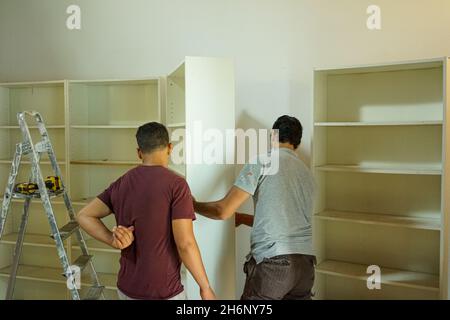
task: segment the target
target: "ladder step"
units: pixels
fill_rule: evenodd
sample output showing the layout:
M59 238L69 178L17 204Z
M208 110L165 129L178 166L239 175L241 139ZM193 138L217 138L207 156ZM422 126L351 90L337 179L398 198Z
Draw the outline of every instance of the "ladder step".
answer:
M40 193L38 192L31 194L29 194L29 195L16 192L15 192L10 196L15 199L37 198L41 198ZM54 198L60 196L64 194L64 190L59 190L55 192L49 191L48 190L49 198Z
M105 287L103 286L93 286L89 288L87 293L83 300L99 300L99 299L101 296Z
M78 257L73 264L79 267L81 271L83 271L87 265L91 260L93 256L91 255L82 255Z
M72 235L72 233L78 230L79 226L77 222L78 221L71 221L65 225L61 228L59 230L60 236L63 241L65 240ZM55 239L55 236L53 235L50 236L54 239Z

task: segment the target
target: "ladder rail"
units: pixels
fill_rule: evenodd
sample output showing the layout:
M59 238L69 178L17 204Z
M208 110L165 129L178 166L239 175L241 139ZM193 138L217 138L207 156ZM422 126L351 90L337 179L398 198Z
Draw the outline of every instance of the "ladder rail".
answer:
M60 181L62 189L66 191L66 187L64 183L59 165L56 159L56 156L52 145L49 138L47 130L43 122L43 120L40 114L33 114L37 122L40 133L47 145L47 151L49 159L56 176L60 177ZM89 256L89 253L86 242L82 233L79 229L75 231L76 237L80 247L83 256ZM70 198L65 191L63 195L64 202L68 212L71 221L76 221L76 215L71 202ZM92 260L89 261L89 265L92 271L90 274L91 280L95 286L100 286L100 282Z
M12 163L11 172L8 178L8 182L5 190L4 197L2 204L2 208L0 216L0 239L3 233L11 202L12 196L13 191L18 172L19 167L22 156L22 143L16 144L16 149L14 157Z
M29 209L31 202L31 198L27 198L24 203L23 214L22 213L21 223L19 229L18 238L15 247L13 257L13 263L11 268L9 280L7 289L6 300L12 300L13 298L14 291L16 280L19 263L22 251L25 234L28 219L29 215Z

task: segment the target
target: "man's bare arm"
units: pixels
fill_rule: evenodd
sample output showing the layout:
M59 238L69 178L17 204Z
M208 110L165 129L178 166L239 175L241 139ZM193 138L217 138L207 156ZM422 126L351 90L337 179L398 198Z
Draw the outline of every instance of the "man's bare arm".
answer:
M197 213L204 216L212 219L221 220L225 220L231 217L236 211L251 195L238 187L233 186L228 193L224 198L218 201L210 202L200 202L194 201L194 208Z
M172 221L172 228L175 241L181 260L192 275L200 288L200 294L203 300L215 299L215 295L209 283L198 246L193 231L193 224L191 219L176 219Z
M77 220L81 228L94 238L117 249L124 249L130 245L134 240L133 232L134 228L132 226L128 228L121 226L116 227L111 231L105 226L101 219L111 214L111 210L103 202L97 198L95 198L77 214Z

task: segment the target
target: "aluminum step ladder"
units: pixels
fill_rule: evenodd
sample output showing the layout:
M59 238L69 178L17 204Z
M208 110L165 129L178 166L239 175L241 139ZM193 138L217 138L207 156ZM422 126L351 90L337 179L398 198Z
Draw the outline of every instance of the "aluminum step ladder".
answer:
M82 233L76 220L72 204L65 187L59 166L42 117L38 112L30 111L17 113L17 118L23 137L23 142L16 144L16 149L2 205L0 219L0 239L3 232L12 199L24 199L24 206L13 258L6 296L7 300L13 299L14 290L18 268L24 240L30 205L33 198L40 199L43 205L50 225L51 235L55 242L57 251L63 270L63 274L66 278L67 285L73 300L93 300L104 299L104 286L101 285L93 264L92 257L88 252L87 246ZM14 190L21 160L24 155L28 155L31 162L31 173L29 182L37 183L39 189L36 193L28 194L19 193ZM45 153L48 155L55 176L60 177L61 190L55 191L47 189L40 166L41 155ZM62 196L70 219L69 223L58 229L58 227L50 199ZM81 249L81 255L72 265L68 258L63 241L69 238L74 233ZM81 272L87 267L89 268L92 285L88 290L85 296L81 298L80 287ZM33 144L26 118L28 116L34 118L42 140L37 143Z

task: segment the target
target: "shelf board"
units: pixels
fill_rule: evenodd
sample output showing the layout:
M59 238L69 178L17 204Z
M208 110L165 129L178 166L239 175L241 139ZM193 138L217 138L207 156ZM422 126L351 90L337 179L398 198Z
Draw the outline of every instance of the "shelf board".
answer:
M90 202L93 198L89 199L78 199L72 200L72 206L84 206ZM55 205L65 205L64 200L60 198L54 198L56 199L51 199L51 203ZM20 199L14 198L10 200L13 203L23 203L25 199ZM40 202L39 199L33 199L32 205L33 204L41 204L41 200ZM3 202L4 196L5 195L0 195L0 203Z
M373 167L354 165L329 165L315 166L318 171L340 172L361 173L371 173L390 174L413 175L442 175L442 168L435 166L431 166L420 168L395 167L382 166L378 167Z
M29 234L25 234L24 245L25 246L44 247L55 248L56 251L56 246L54 240L49 236L51 235ZM15 245L18 237L18 233L11 233L5 235L1 237L0 243L7 244Z
M121 250L112 248L113 247L108 246L108 245L94 239L87 239L86 242L88 249L89 252L102 252L120 254ZM72 247L74 248L72 249L81 250L79 245L76 245Z
M345 127L368 126L432 126L441 125L444 123L441 121L407 121L409 122L403 121L376 121L372 122L315 122L315 127Z
M11 165L13 160L11 159L0 159L0 164L7 164ZM31 165L31 161L28 160L24 160L20 162L22 163L21 164ZM40 164L43 165L51 165L51 162L49 161L41 161ZM64 161L57 161L58 165L60 165L61 166L66 164L66 162Z
M337 221L354 223L387 226L407 228L440 231L441 229L441 223L439 218L426 218L410 217L368 213L347 212L328 210L317 214L316 213L315 218L330 221Z
M84 206L86 205L94 199L96 197L91 197L93 198L76 199L71 199L72 206Z
M438 275L395 269L381 267L381 283L386 285L432 291L439 292L439 279ZM368 275L366 271L368 266L357 264L331 260L327 260L317 265L316 270L317 273L321 274L367 281Z
M174 123L165 125L168 127L166 128L180 128L185 127L186 124L184 122L182 123Z
M434 58L430 59L416 60L397 62L392 62L380 64L370 64L350 66L335 66L324 68L319 68L313 69L317 72L326 72L331 75L335 74L339 75L348 74L369 73L386 72L408 70L433 69L442 67L445 60L445 58Z
M99 85L103 86L104 85L140 85L151 84L153 85L158 84L159 80L158 78L150 77L151 78L131 79L105 79L83 80L69 80L69 85L71 84L75 84L90 85L94 86Z
M124 161L104 160L71 160L70 163L76 165L94 165L115 166L133 166L141 164L141 162L137 161Z
M46 125L46 129L65 129L65 125ZM6 125L2 125L1 124L0 129L20 129L20 127L15 125L13 126ZM38 129L38 127L36 126L30 126L27 128L32 129Z
M62 274L62 268L57 268L43 267L27 265L20 265L18 269L17 276L18 279L30 280L42 282L61 284L66 284L66 278ZM110 289L114 290L117 289L117 274L101 273L97 272L101 285L105 286L106 289ZM82 286L91 286L90 276L86 274L82 274L81 281ZM4 268L0 269L0 277L9 277L11 268L9 266Z
M140 127L142 125L140 124L137 124L133 125L71 125L70 127L73 129L136 129Z
M54 80L52 81L45 81L25 82L8 82L0 83L1 88L2 87L11 88L15 88L20 87L18 88L27 87L47 87L52 86L63 87L65 82L64 80Z
M95 165L116 166L136 166L141 164L141 162L137 161L121 161L101 160L73 160L69 163L76 165ZM185 177L185 166L183 165L169 165L169 169L173 171L179 175Z
M139 161L122 161L102 160L73 160L69 162L74 165L94 165L115 166L136 166L141 164L141 162ZM185 165L169 165L169 169L170 169L179 175L185 177L184 166Z

